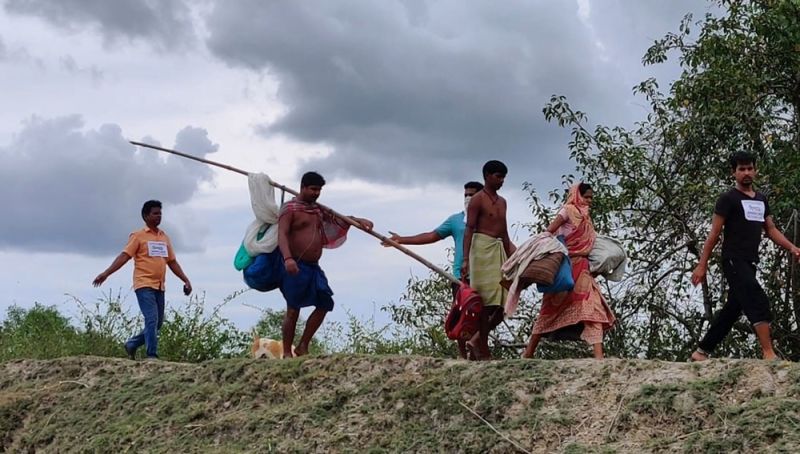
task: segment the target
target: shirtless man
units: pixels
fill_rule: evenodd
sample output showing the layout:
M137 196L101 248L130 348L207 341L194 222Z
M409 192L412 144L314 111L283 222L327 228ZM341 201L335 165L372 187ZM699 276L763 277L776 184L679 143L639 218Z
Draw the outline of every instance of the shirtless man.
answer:
M284 357L301 356L308 353L310 341L322 323L327 313L333 309L334 303L332 298L333 292L329 286L325 274L318 264L323 248L335 248L343 243L350 225L344 221L321 209L316 202L325 183L324 177L315 172L308 172L302 176L300 194L282 207L279 218L279 248L283 256L286 272L281 284L280 289L287 303L287 308L282 327ZM307 320L302 336L293 353L292 350L297 322L301 307L314 306L314 310ZM371 230L373 226L370 220L350 217L366 230Z
M483 184L474 181L470 181L464 184L464 210L451 215L438 227L432 231L411 236L402 236L392 233L391 240L404 245L421 245L434 243L451 236L454 242L453 275L458 279L467 279L467 274L461 275L461 268L463 261L463 249L465 228L466 209L472 197L483 188ZM468 359L465 341L460 339L457 342L460 357ZM451 283L452 293L454 300L460 287L459 283ZM387 242L383 242L383 246L392 246Z
M503 321L503 306L508 292L499 284L502 279L501 265L516 249L509 239L506 217L507 203L497 192L502 186L507 173L507 167L501 161L491 160L483 166L484 188L471 199L467 211L467 221L463 249L464 259L461 269L462 275L470 275L470 286L480 294L483 301L484 307L480 315L480 330L477 338L469 341L468 346L473 352L476 359L482 360L491 359L488 344L488 334Z

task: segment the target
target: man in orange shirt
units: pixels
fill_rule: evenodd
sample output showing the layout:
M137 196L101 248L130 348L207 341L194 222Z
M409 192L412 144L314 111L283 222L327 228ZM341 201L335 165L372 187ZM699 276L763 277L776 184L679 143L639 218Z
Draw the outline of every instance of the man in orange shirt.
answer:
M153 199L144 203L141 211L146 227L130 234L127 245L107 269L98 275L93 282L94 287L99 286L112 274L133 258L134 262L133 284L139 306L145 320L143 332L130 338L125 344L125 349L130 359L134 359L136 350L142 345L146 345L146 354L148 359L157 359L158 331L163 324L165 304L164 295L166 271L166 265L179 278L184 282L184 294L189 295L192 289L191 284L181 268L175 257L169 237L158 228L162 217L162 203Z

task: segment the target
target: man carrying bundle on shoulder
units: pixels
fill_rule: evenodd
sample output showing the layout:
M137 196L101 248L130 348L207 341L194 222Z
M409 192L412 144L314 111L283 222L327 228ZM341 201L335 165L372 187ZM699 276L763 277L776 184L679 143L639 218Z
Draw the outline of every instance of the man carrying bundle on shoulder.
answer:
M336 248L345 241L350 224L321 208L316 202L325 183L324 177L315 172L307 172L302 177L299 195L282 206L279 216L278 245L283 258L286 272L279 287L288 305L282 327L284 358L294 357L292 350L297 322L301 308L311 306L316 307L308 319L300 340L293 352L299 357L308 353L310 341L334 305L333 294L326 277L318 262L322 255L322 248ZM372 222L366 219L350 217L365 230L370 231L373 226Z

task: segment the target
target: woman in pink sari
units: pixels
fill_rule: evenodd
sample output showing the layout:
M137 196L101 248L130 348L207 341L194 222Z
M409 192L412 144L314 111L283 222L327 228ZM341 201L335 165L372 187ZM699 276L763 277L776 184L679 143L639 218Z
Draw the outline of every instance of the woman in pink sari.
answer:
M571 331L580 333L580 338L592 346L595 359L603 359L602 341L604 332L613 326L615 318L605 301L598 285L589 270L588 256L594 244L596 234L589 213L594 192L588 184L581 183L571 186L567 201L547 229L551 234L564 236L572 267L572 274L575 285L572 291L544 294L542 306L533 328L531 338L523 354L523 358L532 358L542 337L552 335L556 338L559 332Z

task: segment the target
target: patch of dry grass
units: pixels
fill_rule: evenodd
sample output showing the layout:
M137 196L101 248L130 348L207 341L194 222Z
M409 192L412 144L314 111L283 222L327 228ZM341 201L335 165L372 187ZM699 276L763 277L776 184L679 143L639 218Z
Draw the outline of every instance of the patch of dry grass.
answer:
M153 452L336 452L360 450L368 452L514 452L520 448L530 452L635 452L652 451L723 452L735 448L751 451L800 449L800 406L799 367L788 363L770 364L759 361L714 361L700 365L631 360L507 361L476 363L409 356L373 356L335 355L276 361L233 359L194 364L143 362L81 356L47 361L14 361L0 365L0 431L4 451L55 451L62 452L147 450Z

